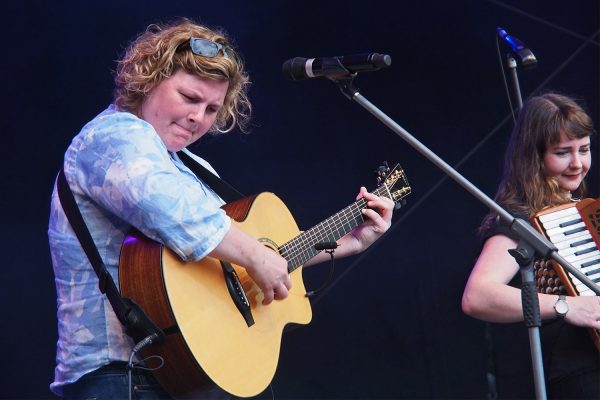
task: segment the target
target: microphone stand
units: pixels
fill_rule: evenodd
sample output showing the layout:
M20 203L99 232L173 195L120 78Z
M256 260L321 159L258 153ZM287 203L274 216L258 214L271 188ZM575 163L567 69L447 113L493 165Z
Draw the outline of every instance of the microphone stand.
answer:
M517 63L515 59L509 52L507 55L507 64L510 74L513 85L514 96L517 103L517 110L520 112L523 106L523 103L520 89L519 82L516 70L517 66Z
M535 254L554 260L597 294L600 295L600 288L558 254L556 247L523 219L515 218L459 173L364 97L353 84L356 73L348 76L334 77L328 78L337 84L343 94L351 101L355 101L372 114L401 138L415 149L481 202L496 213L509 226L511 231L520 238L518 247L510 252L520 265L523 280L522 299L525 324L528 326L536 394L537 399L546 399L546 393L539 332L541 321L539 307L539 301L535 287L533 268L533 261Z

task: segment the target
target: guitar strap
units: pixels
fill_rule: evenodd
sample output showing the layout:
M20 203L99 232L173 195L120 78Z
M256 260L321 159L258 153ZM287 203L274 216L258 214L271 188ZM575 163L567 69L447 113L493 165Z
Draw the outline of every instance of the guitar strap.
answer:
M198 178L202 180L210 187L227 203L246 197L228 183L213 173L191 157L182 151L176 153L182 161Z
M164 333L144 312L132 299L122 297L112 277L105 266L77 205L76 201L65 176L62 168L57 177L57 190L60 201L68 220L99 279L99 290L106 295L118 319L125 327L128 335L138 342L145 338L152 337L152 342L164 340Z
M164 340L165 334L144 312L132 299L122 297L112 277L108 271L99 253L87 226L80 212L73 194L67 181L63 169L60 169L57 179L57 191L63 210L95 272L99 279L99 290L106 295L118 319L125 327L128 335L138 342L145 338L152 337L152 342ZM178 155L187 167L200 179L206 183L227 203L244 197L239 191L207 169L181 150Z

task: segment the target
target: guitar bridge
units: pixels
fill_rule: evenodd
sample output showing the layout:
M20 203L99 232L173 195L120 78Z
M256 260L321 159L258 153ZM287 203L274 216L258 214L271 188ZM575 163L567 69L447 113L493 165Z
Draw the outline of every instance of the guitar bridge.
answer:
M248 327L251 327L255 322L252 315L250 305L246 295L236 272L230 263L222 261L219 261L223 270L226 286L233 301L239 311L243 317Z

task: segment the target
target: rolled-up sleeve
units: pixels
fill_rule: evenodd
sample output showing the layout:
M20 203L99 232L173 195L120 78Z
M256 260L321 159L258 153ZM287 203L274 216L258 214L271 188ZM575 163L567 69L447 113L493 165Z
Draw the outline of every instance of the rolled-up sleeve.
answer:
M202 259L219 244L229 229L232 222L220 207L223 203L214 192L195 177L169 153L152 126L128 113L116 113L96 119L96 124L85 128L66 154L65 171L72 187L79 188L83 195L90 198L104 209L139 230L147 236L164 244L187 261Z

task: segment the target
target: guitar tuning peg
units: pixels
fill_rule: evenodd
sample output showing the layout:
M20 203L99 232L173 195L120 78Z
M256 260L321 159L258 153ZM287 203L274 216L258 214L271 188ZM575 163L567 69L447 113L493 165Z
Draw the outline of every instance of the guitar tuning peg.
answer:
M406 200L404 199L402 199L400 200L394 204L394 211L396 211L398 210L406 204Z
M384 182L386 175L385 167L381 166L376 170L375 169L374 173L376 180L378 186L382 184Z
M380 166L374 171L378 185L381 185L385 180L388 174L390 169L386 161L384 161L381 166Z
M384 176L389 172L389 168L390 169L388 164L387 161L384 161L381 166L378 167L376 171L374 171L375 173L378 177L383 176Z

